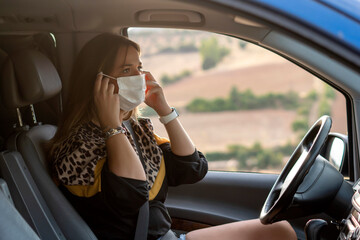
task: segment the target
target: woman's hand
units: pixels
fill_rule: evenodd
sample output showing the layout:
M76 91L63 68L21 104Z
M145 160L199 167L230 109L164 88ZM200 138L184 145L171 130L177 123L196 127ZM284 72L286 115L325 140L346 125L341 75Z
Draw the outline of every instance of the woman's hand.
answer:
M163 116L168 115L172 111L165 98L162 87L159 85L150 72L144 71L143 72L145 75L147 89L145 95L145 102L148 106L152 108L157 112L159 116Z
M170 139L171 145L171 149L173 153L179 156L187 156L193 154L195 150L195 147L190 138L182 126L178 118L177 118L165 125L166 130ZM150 73L145 71L142 73L146 74L146 81L147 89L145 97L145 102L148 106L153 108L157 112L159 116L165 116L171 113L172 110L169 106L166 100L162 89L160 85L156 81Z
M111 83L109 83L110 79L106 77L105 78L100 72L97 76L94 87L94 101L96 109L98 120L102 129L116 128L121 125L120 110L120 100L119 95L114 93L115 85Z

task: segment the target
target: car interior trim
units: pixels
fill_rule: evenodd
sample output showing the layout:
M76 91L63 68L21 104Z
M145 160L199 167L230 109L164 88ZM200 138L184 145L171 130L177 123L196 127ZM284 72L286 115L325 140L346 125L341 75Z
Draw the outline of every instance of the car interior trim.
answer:
M162 22L172 22L181 23L196 24L203 23L204 19L202 15L198 12L186 10L161 10L157 9L155 10L145 10L141 11L136 14L137 20L137 21L141 23Z

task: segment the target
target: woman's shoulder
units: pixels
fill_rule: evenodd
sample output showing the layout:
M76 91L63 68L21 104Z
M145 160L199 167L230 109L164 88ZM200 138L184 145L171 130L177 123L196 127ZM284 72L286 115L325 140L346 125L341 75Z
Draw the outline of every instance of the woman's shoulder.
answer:
M150 118L146 117L138 117L137 119L139 123L146 124L152 124L152 122Z
M87 148L90 148L95 145L100 146L105 145L103 134L99 127L97 127L94 123L90 122L82 124L81 124L73 128L71 132L68 137L64 139L58 147L57 152L61 152L63 153L65 152L70 153L84 145L88 145Z
M154 129L152 122L150 119L151 118L142 117L138 117L137 120L141 127L149 130L152 132Z
M64 142L83 141L88 141L99 140L103 139L103 134L99 127L97 127L94 123L90 122L86 123L84 123L74 127L69 135L65 140Z

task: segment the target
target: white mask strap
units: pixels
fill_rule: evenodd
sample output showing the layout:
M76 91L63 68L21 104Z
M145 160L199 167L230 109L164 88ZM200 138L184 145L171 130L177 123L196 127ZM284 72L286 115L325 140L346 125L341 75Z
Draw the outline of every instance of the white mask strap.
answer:
M105 73L99 73L104 76L112 79L117 80L117 78L104 74Z

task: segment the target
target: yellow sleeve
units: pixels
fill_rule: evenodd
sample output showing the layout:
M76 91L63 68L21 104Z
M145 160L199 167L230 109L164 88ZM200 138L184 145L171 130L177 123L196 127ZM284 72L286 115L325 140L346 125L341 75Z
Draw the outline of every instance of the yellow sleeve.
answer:
M94 178L95 180L93 185L65 185L66 188L73 194L80 197L91 197L95 195L96 193L101 192L101 172L106 159L107 158L103 158L98 161L98 162L95 168L94 174Z
M157 145L161 145L161 144L170 142L169 139L162 137L158 136L157 134L153 133L156 141L157 143Z

